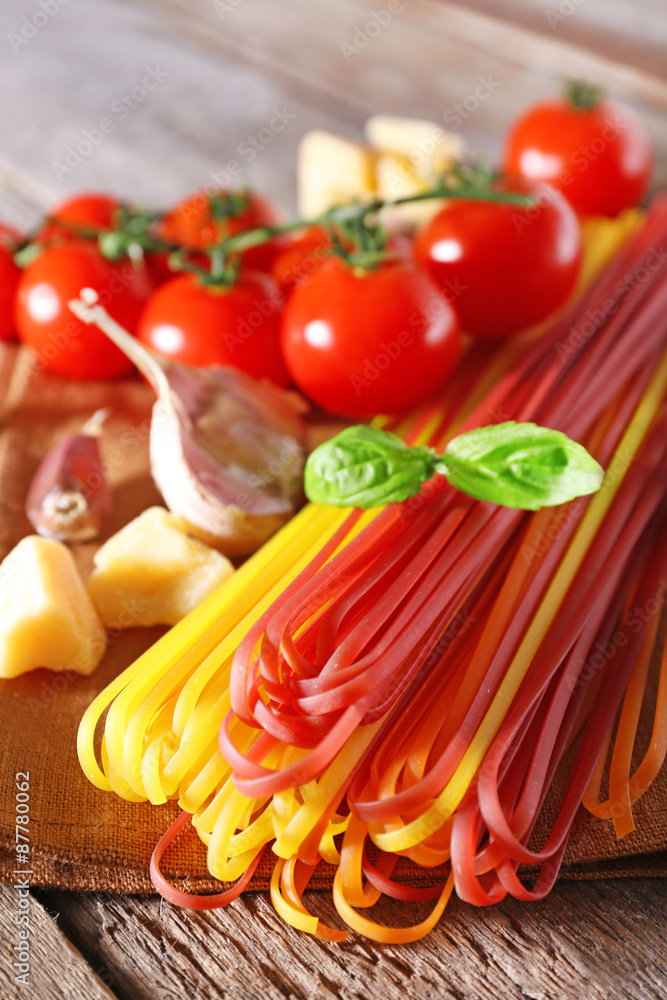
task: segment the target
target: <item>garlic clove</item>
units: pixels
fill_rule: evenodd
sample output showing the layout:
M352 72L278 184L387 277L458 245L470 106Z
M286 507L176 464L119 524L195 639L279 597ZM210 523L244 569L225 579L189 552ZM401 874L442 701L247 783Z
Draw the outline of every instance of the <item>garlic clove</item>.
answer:
M187 531L228 555L246 555L256 550L292 516L297 506L287 498L257 490L245 492L243 485L233 473L226 475L227 470L221 468L185 434L177 421L165 418L157 402L151 424L150 447L153 477L170 511L178 516Z
M291 517L303 500L303 472L306 454L306 429L293 395L232 368L199 369L158 358L127 333L96 302L90 290L84 288L80 299L70 303L70 307L81 320L98 325L135 363L152 384L158 396L151 421L150 446L152 474L168 507L194 534L228 554L245 555L254 551Z
M111 491L105 477L98 439L99 429L106 415L106 411L98 411L79 433L68 435L52 448L41 463L30 485L26 502L26 514L33 527L41 536L71 543L87 541L96 538L111 515L113 505Z

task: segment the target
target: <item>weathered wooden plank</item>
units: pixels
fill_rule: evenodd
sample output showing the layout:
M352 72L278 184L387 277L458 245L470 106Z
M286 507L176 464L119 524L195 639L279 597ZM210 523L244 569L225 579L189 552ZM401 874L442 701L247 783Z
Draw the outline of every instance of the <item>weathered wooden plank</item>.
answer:
M0 972L0 996L5 1000L31 996L37 1000L111 1000L116 996L110 988L114 978L113 973L99 964L91 968L78 950L68 939L41 903L30 894L25 908L19 909L19 888L2 885L0 889L0 938L4 944ZM21 966L15 947L25 947L18 932L29 929L29 953L27 982L16 982L15 977L25 975L24 968L14 969L15 960ZM18 914L27 914L29 922L15 923Z
M159 206L223 173L230 160L241 160L257 185L289 208L293 206L296 143L304 130L319 125L357 136L368 111L385 110L432 117L440 123L453 106L473 94L479 76L493 76L500 84L460 125L472 145L494 153L504 126L527 101L551 92L556 77L569 73L592 76L640 102L655 133L665 172L665 121L648 107L665 101L659 65L601 43L592 54L581 50L594 32L594 8L609 16L609 0L590 0L549 36L530 18L521 26L499 23L500 12L485 4L494 17L431 0L403 0L401 14L347 61L341 48L386 0L371 5L352 0L293 0L289 5L252 0L215 5L207 0L176 0L123 4L98 0L67 6L0 63L0 82L13 101L6 102L0 182L3 218L25 225L37 220L38 212L68 192L98 186ZM665 883L645 879L635 883L559 884L547 901L529 907L510 901L480 912L455 902L430 939L407 948L379 947L357 939L340 946L323 944L291 931L278 920L265 896L247 896L227 911L199 916L158 905L158 901L47 893L41 897L92 967L68 944L43 909L35 910L42 945L34 944L45 978L30 978L34 996L48 1000L69 997L175 998L180 996L273 997L442 997L446 998L533 997L655 998L665 996ZM75 168L59 177L52 166L107 115L115 127ZM111 107L158 65L166 77L124 117ZM295 116L249 159L240 147L269 123L276 105ZM27 8L7 3L0 11L2 34L19 31ZM13 941L12 889L4 889L0 917L4 941ZM327 919L338 920L327 896L308 900ZM11 996L11 982L0 973L0 996ZM394 911L385 905L377 916L389 922Z
M0 7L0 35L22 38L0 63L0 86L14 97L6 105L0 172L0 217L28 226L54 201L72 191L102 188L158 207L229 173L229 163L236 163L263 190L290 211L294 207L296 147L303 132L321 126L359 137L367 113L380 110L417 115L460 129L472 148L495 158L507 122L529 101L552 93L563 75L583 75L610 85L614 92L639 103L655 137L660 158L656 184L667 178L666 80L659 76L567 43L558 32L541 33L452 4L426 0L401 0L398 11L372 38L365 29L371 15L384 7L355 0L291 0L289 5L253 0L156 0L127 3L98 0L84 5L66 5L28 40L21 35L24 12L11 3ZM492 82L478 101L480 78ZM112 130L102 136L98 125L106 118ZM456 104L466 104L458 125ZM275 118L275 108L283 112L284 122Z
M548 36L554 36L602 56L607 59L638 67L647 72L664 77L667 72L665 49L667 42L667 8L661 0L635 0L631 4L625 0L468 0L465 7Z
M291 211L295 204L296 146L300 135L312 127L343 128L341 118L315 106L306 91L298 93L252 68L210 52L194 51L181 32L166 31L166 21L151 10L136 9L105 0L96 0L88 4L63 5L45 27L0 60L0 88L13 96L4 109L4 135L0 160L0 219L29 227L56 201L75 191L102 189L156 207L166 206L190 191L227 177L230 162L237 162L241 178L250 176L254 184ZM0 37L19 33L24 11L13 4L0 6ZM105 119L112 131L100 133L99 124ZM258 149L251 144L261 131Z
M590 79L637 104L652 130L659 152L658 183L664 183L667 151L667 127L663 113L667 105L667 85L663 59L661 73L650 73L641 59L634 65L589 50L562 37L558 31L544 33L441 0L419 0L366 3L361 0L291 0L288 8L268 0L197 2L186 0L141 0L144 7L160 11L163 32L189 38L206 51L219 52L229 59L238 59L315 96L320 106L334 109L358 134L365 115L377 110L424 117L461 130L473 148L495 158L507 123L530 101L552 95L565 77ZM476 97L484 81L491 81L480 100ZM455 107L465 104L461 115Z
M532 997L536 1000L621 1000L659 1000L667 991L666 932L667 881L642 879L631 882L611 881L558 885L545 902L525 905L510 899L493 908L477 909L453 900L436 930L424 940L411 946L380 946L355 936L336 946L293 931L278 918L265 894L243 896L227 910L196 914L158 903L157 899L116 898L101 895L75 896L65 893L41 893L50 909L59 911L59 923L81 951L110 970L117 994L125 1000L150 1000L182 996L223 997L233 1000L331 1000L404 999L479 1000ZM377 919L387 923L413 922L416 914L405 907L385 903L375 908ZM341 924L328 894L307 894L306 903L328 923Z

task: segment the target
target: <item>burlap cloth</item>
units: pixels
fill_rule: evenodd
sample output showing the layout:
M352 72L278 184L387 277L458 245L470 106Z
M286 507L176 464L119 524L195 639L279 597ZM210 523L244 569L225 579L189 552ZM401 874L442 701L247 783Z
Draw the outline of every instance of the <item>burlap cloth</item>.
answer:
M130 803L92 787L81 772L75 750L77 726L84 711L98 692L158 637L160 629L133 629L114 637L105 660L91 677L69 681L43 669L10 681L0 681L0 717L2 776L0 820L0 881L15 881L15 774L30 772L30 863L32 884L76 890L146 893L153 891L147 868L156 841L179 812L175 802L162 807ZM103 438L104 458L115 495L115 512L105 538L159 498L148 474L147 432L152 393L139 379L107 384L70 382L40 373L25 352L0 344L0 559L31 529L24 512L25 495L33 473L51 443L66 431L78 429L95 410L104 405L112 410ZM617 842L610 824L580 812L563 867L563 875L578 878L667 874L667 768L635 808L636 832ZM168 853L163 866L166 875L196 891L220 887L207 874L204 847L192 830L187 829ZM250 888L267 889L273 855L265 855ZM406 863L396 871L421 884L438 879L438 872L418 872ZM94 546L88 543L75 548L76 559L85 575L90 570ZM332 868L323 864L311 881L314 888L331 886ZM640 743L643 749L650 733L649 720L643 722ZM549 827L549 806L543 818L542 831Z

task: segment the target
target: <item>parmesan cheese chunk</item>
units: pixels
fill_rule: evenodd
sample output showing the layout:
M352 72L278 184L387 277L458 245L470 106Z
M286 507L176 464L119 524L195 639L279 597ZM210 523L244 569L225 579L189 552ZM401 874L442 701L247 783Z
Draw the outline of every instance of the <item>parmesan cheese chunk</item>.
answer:
M410 162L417 177L431 184L449 167L464 157L465 145L460 136L446 131L434 123L426 120L377 114L367 118L365 128L367 139L373 148L381 152L399 154L407 158Z
M39 667L90 674L102 659L106 648L107 637L79 574L70 550L60 542L34 535L23 538L0 565L0 677L11 678Z
M179 519L160 506L148 509L113 536L99 549L94 559L95 567L88 584L89 593L105 624L117 628L163 624L174 625L195 608L235 571L228 559L199 540L188 537L180 526Z
M429 188L429 184L418 176L408 158L402 155L385 153L379 156L377 163L377 191L380 198L391 200L421 193ZM444 203L442 199L431 198L421 201L417 201L398 206L393 206L390 211L385 210L386 218L411 228L423 226L440 211Z
M299 146L298 176L298 201L300 214L307 218L318 216L330 207L348 203L355 200L372 197L375 191L375 154L369 147L322 130L316 130L306 133Z

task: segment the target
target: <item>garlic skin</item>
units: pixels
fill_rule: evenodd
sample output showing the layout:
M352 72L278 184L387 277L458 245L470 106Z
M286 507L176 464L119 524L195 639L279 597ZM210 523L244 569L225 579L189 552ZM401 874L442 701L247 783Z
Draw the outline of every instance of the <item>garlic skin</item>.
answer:
M170 511L181 519L186 530L227 555L242 556L252 553L290 519L304 500L303 476L306 454L306 427L295 395L256 379L232 367L201 369L163 359L150 352L108 315L91 289L83 289L80 298L69 303L70 309L83 321L96 324L133 361L155 389L158 399L153 408L149 443L152 475Z
M305 462L305 426L281 391L230 368L186 369L170 365L165 371L172 393L171 406L159 399L154 406L150 434L150 448L152 475L170 511L180 517L186 530L228 555L246 555L255 551L291 518L303 501L303 473Z
M32 526L41 536L69 543L89 541L97 537L112 514L113 505L111 491L104 475L98 439L99 429L106 415L106 411L98 411L79 433L69 434L52 448L41 463L30 485L26 502L26 514Z

